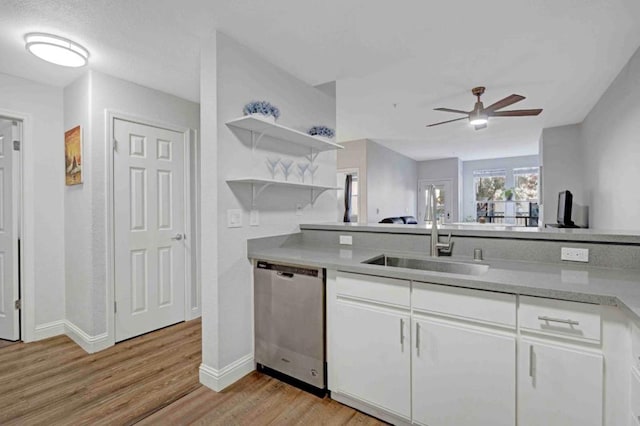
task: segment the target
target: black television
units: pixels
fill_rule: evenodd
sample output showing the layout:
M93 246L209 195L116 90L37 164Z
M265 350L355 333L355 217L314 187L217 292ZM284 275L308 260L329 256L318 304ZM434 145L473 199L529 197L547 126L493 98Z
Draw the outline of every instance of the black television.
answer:
M573 198L572 194L569 190L565 190L560 192L558 198L557 222L559 227L575 227L575 223L571 220L572 212L572 204Z

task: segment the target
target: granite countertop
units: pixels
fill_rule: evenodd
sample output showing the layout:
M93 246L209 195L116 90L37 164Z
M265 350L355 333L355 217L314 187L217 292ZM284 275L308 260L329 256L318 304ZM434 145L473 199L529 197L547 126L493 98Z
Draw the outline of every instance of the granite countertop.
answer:
M361 263L382 254L419 258L430 258L423 253L390 251L382 249L344 248L346 246L311 246L303 244L299 239L280 236L249 241L248 250L248 258L306 266L321 267L340 271L419 281L485 290L614 306L618 306L627 312L633 320L640 324L640 270L601 268L581 265L505 260L490 260L479 262L489 266L488 271L481 275L466 275L374 265ZM448 262L466 262L475 263L471 258L455 257L441 257L440 260Z
M476 224L437 226L441 235L450 233L454 236L482 237L516 239L563 241L628 244L640 244L640 232L636 231L588 229L550 228L541 228L487 224ZM431 230L429 225L379 224L337 223L300 224L300 230L322 230L352 232L368 232L402 234L430 235Z

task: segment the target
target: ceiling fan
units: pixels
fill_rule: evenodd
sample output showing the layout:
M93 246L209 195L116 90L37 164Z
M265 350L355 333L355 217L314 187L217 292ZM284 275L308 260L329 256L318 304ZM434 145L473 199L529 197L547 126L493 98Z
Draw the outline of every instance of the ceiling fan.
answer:
M464 117L428 125L426 127L431 127L452 122L468 119L470 124L474 126L475 130L479 130L487 127L489 117L510 117L533 116L539 115L543 109L526 109L520 110L498 111L498 110L516 103L525 99L524 96L513 94L503 99L496 102L485 108L480 98L485 92L485 87L476 87L472 89L472 94L478 98L472 111L465 111L447 108L434 108L438 111L451 112L467 115Z

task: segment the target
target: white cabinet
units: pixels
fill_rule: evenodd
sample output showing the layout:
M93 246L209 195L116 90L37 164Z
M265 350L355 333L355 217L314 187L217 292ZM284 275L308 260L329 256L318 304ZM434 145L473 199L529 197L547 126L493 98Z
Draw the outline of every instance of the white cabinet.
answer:
M360 401L408 420L410 416L411 351L410 344L409 281L343 274L337 277L337 291L332 314L331 346L332 372L332 391Z
M414 282L412 296L413 312L413 325L412 418L414 423L431 426L514 425L516 420L516 338L515 331L516 303L515 296L511 295Z
M346 303L338 300L335 319L340 326L335 335L335 354L339 364L335 365L339 382L336 390L346 395L358 398L369 404L374 405L406 418L410 417L410 375L409 316L356 303Z
M327 282L329 385L333 398L394 423L410 423L430 426L501 425L536 426L595 426L605 424L605 415L617 425L619 417L605 411L604 347L612 343L604 336L603 311L596 305L520 296L508 294L340 272ZM640 414L640 374L632 391L631 419Z
M518 421L520 426L540 425L551 426L586 426L603 424L604 378L604 358L601 345L602 336L601 311L598 305L521 296L518 312L521 334L518 358Z
M522 337L519 347L518 386L518 425L523 426L577 426L602 425L603 417L603 355L594 350L537 339Z
M515 425L515 398L516 376L515 361L516 341L515 336L490 332L481 328L430 319L414 320L415 338L416 342L413 361L413 385L412 390L414 423L431 426L448 425Z

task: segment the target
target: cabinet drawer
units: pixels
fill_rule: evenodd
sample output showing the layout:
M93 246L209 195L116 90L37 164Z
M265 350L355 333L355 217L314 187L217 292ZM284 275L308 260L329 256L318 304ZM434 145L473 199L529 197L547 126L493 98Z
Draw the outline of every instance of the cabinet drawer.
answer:
M415 281L412 298L414 310L427 312L465 320L469 320L516 328L516 295L509 294L424 283Z
M336 282L336 294L364 300L377 302L390 305L408 308L410 305L410 282L403 280L342 272L338 272Z
M555 335L575 339L595 342L601 342L601 318L599 305L594 305L585 303L564 301L551 299L521 296L518 314L519 318L520 330L549 335Z

